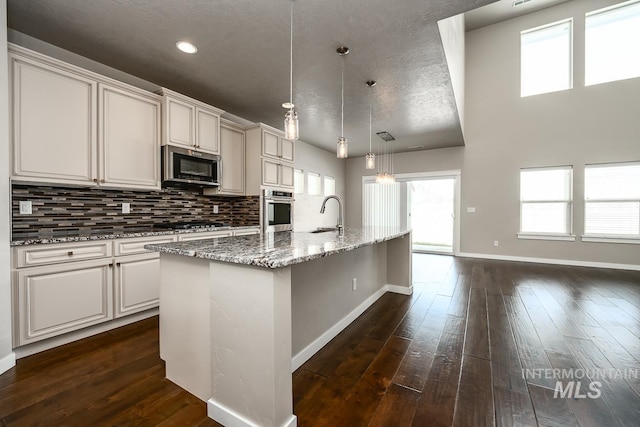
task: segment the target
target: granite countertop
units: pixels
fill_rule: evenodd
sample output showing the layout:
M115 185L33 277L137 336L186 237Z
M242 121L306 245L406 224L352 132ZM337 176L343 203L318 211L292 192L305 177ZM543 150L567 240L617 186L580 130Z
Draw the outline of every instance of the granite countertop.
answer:
M321 233L299 232L279 232L256 235L238 236L222 239L207 239L185 242L145 245L146 249L170 254L188 256L231 263L250 265L269 268L278 268L304 262L338 253L350 251L366 245L371 245L402 236L410 232L409 228L375 227L366 228L346 228L343 237L339 237L335 231Z
M64 243L97 240L105 240L127 238L135 238L167 235L182 234L199 233L216 231L239 230L259 227L257 226L240 226L238 227L225 226L221 227L212 227L192 229L159 229L151 227L142 227L138 229L134 228L118 231L94 233L96 232L68 232L53 236L28 238L11 241L10 246L20 246L36 244Z

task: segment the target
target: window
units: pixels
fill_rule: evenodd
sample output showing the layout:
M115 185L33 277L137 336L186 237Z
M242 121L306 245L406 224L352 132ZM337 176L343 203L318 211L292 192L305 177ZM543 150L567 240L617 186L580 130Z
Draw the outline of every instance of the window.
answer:
M538 235L555 236L564 240L575 240L571 235L572 229L571 219L572 215L572 169L569 165L563 167L522 169L520 175L521 220L519 238L534 238Z
M321 188L321 178L319 174L311 172L308 172L307 176L308 186L308 195L322 195Z
M304 193L304 175L303 170L299 169L294 169L294 192L295 194L299 194Z
M640 239L640 163L626 163L622 164L587 165L585 168L585 235Z
M335 195L335 181L334 177L329 176L325 176L324 179L324 196Z
M521 32L521 97L569 89L572 85L572 20L566 20L561 22Z
M640 49L638 45L640 38L640 2L635 0L612 7L588 13L585 18L585 85L591 85L636 77L640 77Z

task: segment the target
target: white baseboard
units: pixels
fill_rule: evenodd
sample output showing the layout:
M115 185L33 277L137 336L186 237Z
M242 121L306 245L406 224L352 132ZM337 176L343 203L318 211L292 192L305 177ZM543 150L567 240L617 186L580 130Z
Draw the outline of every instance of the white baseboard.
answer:
M14 351L18 359L31 355L69 343L120 327L151 317L158 315L159 309L155 308L103 323L54 337L15 348Z
M322 348L334 338L383 295L387 292L392 292L407 295L413 294L413 286L407 287L387 284L368 298L352 311L340 320L329 329L292 358L292 372L296 370Z
M406 295L412 295L413 293L413 285L409 286L410 287L395 285L388 284L387 283L386 288L388 292L396 293Z
M243 417L232 410L220 404L212 399L207 400L207 413L208 417L225 426L226 427L259 427L259 425L252 422ZM297 427L297 417L292 414L290 419L280 427Z
M598 262L583 261L575 260L567 260L544 258L525 257L502 255L468 253L460 252L457 256L462 257L510 261L536 263L573 266L589 267L615 269L640 271L640 265Z
M0 360L0 375L7 371L16 365L16 356L14 352L11 352L6 356L1 359Z

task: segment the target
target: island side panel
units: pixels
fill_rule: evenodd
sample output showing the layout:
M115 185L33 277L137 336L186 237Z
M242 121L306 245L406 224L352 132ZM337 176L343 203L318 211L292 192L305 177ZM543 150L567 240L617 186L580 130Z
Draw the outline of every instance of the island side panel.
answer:
M212 377L212 393L208 403L208 413L211 418L227 426L257 425L264 426L296 426L296 418L293 414L291 362L291 267L272 269L210 261L210 290Z
M209 295L210 291L209 261L191 257L161 253L160 313L159 317L160 343L160 356L166 363L166 377L170 380L205 402L211 397L211 344Z
M409 295L413 294L412 277L412 239L411 232L387 242L387 283L389 291Z
M330 340L384 293L386 281L387 253L386 241L378 244L365 246L357 249L298 264L292 266L292 323L294 366L301 364ZM356 289L353 290L353 278L356 278Z

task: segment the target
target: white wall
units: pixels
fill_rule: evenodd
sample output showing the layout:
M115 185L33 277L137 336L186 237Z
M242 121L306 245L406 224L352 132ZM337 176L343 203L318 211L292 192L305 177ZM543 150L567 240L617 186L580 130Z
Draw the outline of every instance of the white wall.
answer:
M591 263L640 264L640 245L581 242L579 237L573 242L518 239L519 221L519 170L524 167L574 165L574 198L573 231L578 237L583 233L584 211L584 165L590 163L640 161L640 119L640 78L584 87L584 13L619 2L608 0L569 2L467 33L466 39L465 122L465 147L396 154L395 159L395 173L461 169L461 253L493 256L551 259L587 264ZM570 17L574 17L574 88L566 91L520 98L520 31ZM365 170L363 158L348 159L347 173L348 225L361 225L362 176L372 174ZM466 207L476 207L476 214L466 214ZM498 248L493 245L494 239L500 242Z
M335 227L338 214L338 205L334 199L327 202L325 213L320 215L320 209L325 195L315 196L309 195L307 191L307 172L314 172L321 175L321 180L325 176L335 177L336 193L345 203L345 161L337 158L335 154L315 147L298 140L296 144L296 155L295 168L304 170L305 178L305 192L301 194L295 194L294 231L307 231L314 230L318 227Z
M573 232L579 236L583 233L584 209L584 165L590 163L630 161L640 161L640 119L640 78L584 87L584 14L619 1L588 1L574 1L467 33L466 43L466 141L462 185L462 212L469 206L476 206L477 214L463 214L461 224L462 252L628 264L640 264L640 245L593 243L546 241L520 240L516 235L519 228L519 170L524 167L570 165L574 166L574 199ZM520 31L570 17L574 17L574 88L570 90L520 98ZM493 240L500 240L500 247L493 247Z
M10 203L9 164L8 87L7 42L6 26L7 12L6 0L0 0L0 141L0 374L12 367L15 363L15 356L12 352L12 341L10 271Z

